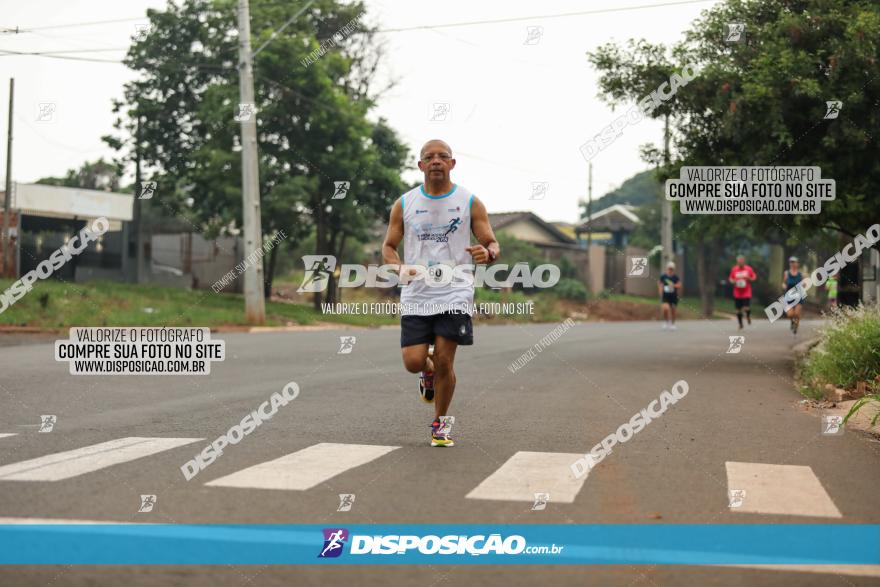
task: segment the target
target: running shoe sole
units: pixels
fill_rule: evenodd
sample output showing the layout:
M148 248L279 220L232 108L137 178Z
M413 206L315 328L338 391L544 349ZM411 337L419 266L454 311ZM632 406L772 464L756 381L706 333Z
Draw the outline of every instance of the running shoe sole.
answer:
M425 387L424 383L422 378L420 376L419 381L419 391L420 397L423 402L430 404L434 403L434 398L435 392L434 387L430 388Z
M437 438L432 435L431 446L434 447L450 447L454 446L454 441L451 439L445 439Z

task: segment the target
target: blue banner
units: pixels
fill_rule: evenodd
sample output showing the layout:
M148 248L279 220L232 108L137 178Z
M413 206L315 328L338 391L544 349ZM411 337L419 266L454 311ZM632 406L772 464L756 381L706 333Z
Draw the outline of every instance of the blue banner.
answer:
M535 564L550 565L623 564L631 565L784 564L880 564L880 525L803 524L775 525L441 525L247 525L123 524L0 524L0 564L167 565L224 564L409 564Z

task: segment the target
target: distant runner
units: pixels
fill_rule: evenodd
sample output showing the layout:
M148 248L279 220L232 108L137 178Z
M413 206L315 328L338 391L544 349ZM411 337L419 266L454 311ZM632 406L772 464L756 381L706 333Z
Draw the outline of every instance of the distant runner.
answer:
M675 320L676 318L676 309L679 299L678 292L682 285L679 277L675 272L675 263L669 262L666 267L666 272L660 276L658 286L658 292L661 296L662 310L664 321L663 329L676 330Z
M785 293L794 288L798 288L793 294L784 297L786 306L796 299L798 300L795 305L786 311L786 315L790 320L790 328L793 334L797 335L797 332L802 313L802 307L805 297L804 291L798 287L804 279L799 269L799 259L793 256L789 258L789 269L784 272L782 286ZM792 295L797 297L791 297Z
M828 280L826 281L826 285L829 305L832 309L837 307L838 303L838 280L836 276L829 276Z
M401 284L401 343L404 366L410 373L420 373L419 392L423 401L435 404L435 418L431 425L431 447L450 447L455 445L450 435L453 418L447 414L456 386L453 364L458 345L473 345L472 313L474 294L474 276L469 272L465 281L439 284L454 266L490 263L500 256L500 248L490 225L485 205L465 188L451 182L450 173L456 163L449 145L439 140L431 140L422 147L418 167L424 174L424 184L405 193L392 206L389 224L383 247L384 263L400 266ZM404 245L405 262L403 266L397 250L402 241ZM479 244L471 246L471 231Z
M752 291L751 282L756 280L756 274L751 266L745 264L745 258L742 254L736 257L736 264L731 270L729 276L729 282L733 284L733 295L737 314L737 318L740 330L744 329L743 322L743 309L744 309L748 324L751 325L750 308L750 303L752 295Z

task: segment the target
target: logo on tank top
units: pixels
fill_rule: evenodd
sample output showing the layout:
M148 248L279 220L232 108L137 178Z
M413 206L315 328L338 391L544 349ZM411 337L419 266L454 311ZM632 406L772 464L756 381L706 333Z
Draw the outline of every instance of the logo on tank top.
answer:
M430 223L416 224L414 228L419 241L429 241L439 243L448 242L450 234L456 232L462 223L461 217L452 218L447 224L436 224Z

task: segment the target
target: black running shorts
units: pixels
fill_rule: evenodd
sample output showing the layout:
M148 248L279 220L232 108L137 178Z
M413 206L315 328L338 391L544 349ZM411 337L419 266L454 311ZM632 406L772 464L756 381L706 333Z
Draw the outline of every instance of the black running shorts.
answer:
M444 312L444 313L426 316L407 315L401 317L401 347L405 347L425 343L433 344L438 335L462 345L473 345L473 329L471 315L461 312Z
M662 293L662 303L673 305L677 305L679 300L677 293Z
M734 298L735 304L735 308L738 310L744 307L750 307L750 302L751 298Z

